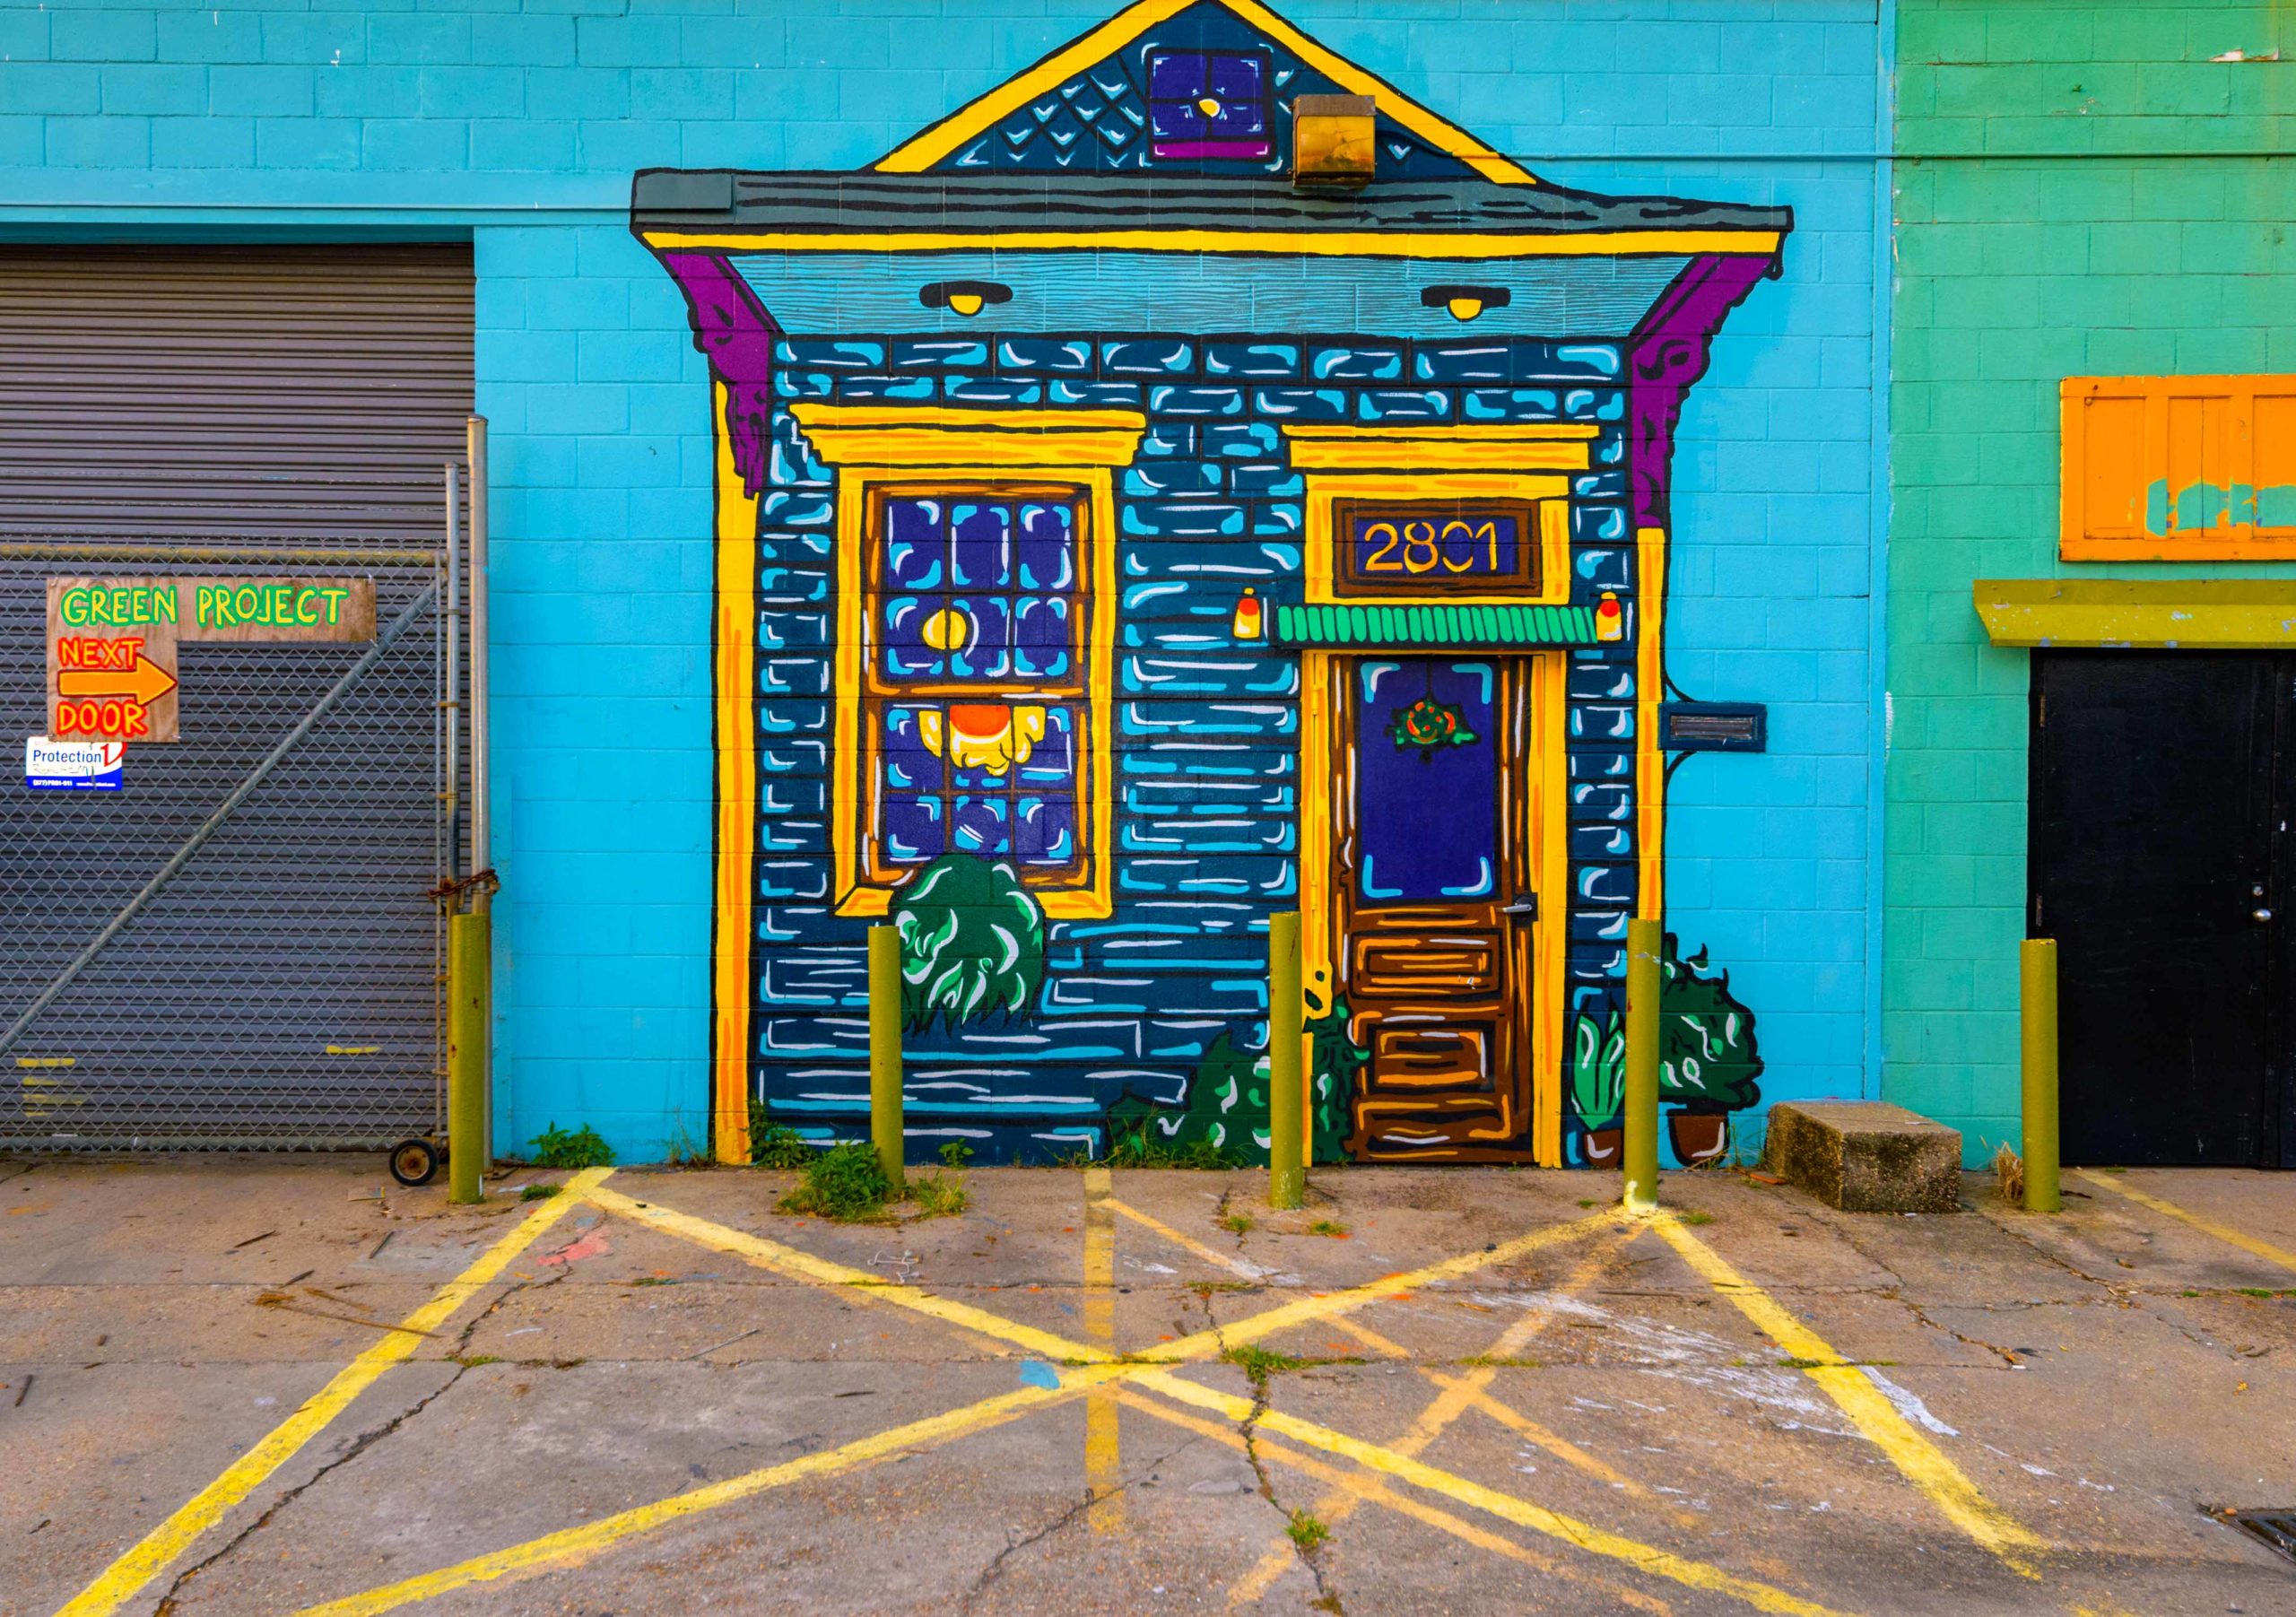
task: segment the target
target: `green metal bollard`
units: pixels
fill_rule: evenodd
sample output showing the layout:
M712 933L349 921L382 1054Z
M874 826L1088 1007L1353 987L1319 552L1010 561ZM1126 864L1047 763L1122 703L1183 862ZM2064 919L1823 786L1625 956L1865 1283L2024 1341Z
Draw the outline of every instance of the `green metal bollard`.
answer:
M1629 1211L1643 1211L1657 1207L1658 1187L1659 1009L1661 981L1660 956L1663 944L1661 923L1654 920L1630 921L1626 1021L1626 1065L1624 1087L1623 1201Z
M2027 939L2021 944L2021 998L2023 1207L2029 1213L2060 1212L2057 947L2054 939Z
M1299 913L1283 912L1269 917L1269 1052L1270 1206L1279 1210L1298 1209L1304 1202L1303 1125L1306 1100L1301 1055L1303 1010Z
M899 934L892 926L878 926L868 928L871 1119L873 1141L884 1175L897 1195L903 1188L904 1129L900 1030L901 973Z
M491 927L488 915L480 912L452 915L448 923L448 1159L450 1202L465 1205L483 1200L483 1174L485 1160L486 1035L491 1007Z

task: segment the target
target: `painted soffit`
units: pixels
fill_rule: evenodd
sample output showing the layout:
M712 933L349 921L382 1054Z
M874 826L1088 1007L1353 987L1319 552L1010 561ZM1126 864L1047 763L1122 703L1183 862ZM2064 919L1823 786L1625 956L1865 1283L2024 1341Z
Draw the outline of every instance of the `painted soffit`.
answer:
M2285 648L2296 645L2296 579L2156 580L2041 578L1976 580L1973 603L1992 645L2013 648L2206 649Z

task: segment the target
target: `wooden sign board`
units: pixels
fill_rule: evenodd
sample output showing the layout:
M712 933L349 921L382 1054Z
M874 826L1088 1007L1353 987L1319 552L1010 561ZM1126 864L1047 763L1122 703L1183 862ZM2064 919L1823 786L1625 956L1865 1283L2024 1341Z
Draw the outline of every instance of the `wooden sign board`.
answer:
M377 604L372 579L182 578L151 578L122 579L58 578L48 580L48 706L50 739L164 743L178 741L177 647L183 642L352 643L373 639Z

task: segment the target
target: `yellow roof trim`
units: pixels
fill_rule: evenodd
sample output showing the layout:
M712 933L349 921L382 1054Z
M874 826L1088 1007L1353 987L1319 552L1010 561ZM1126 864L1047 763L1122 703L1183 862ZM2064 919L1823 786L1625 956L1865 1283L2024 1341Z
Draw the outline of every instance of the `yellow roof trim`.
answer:
M1284 437L1296 439L1445 440L1470 442L1521 442L1556 439L1591 439L1599 436L1600 427L1590 423L1549 422L1520 423L1460 423L1410 422L1375 426L1306 423L1283 423L1281 429Z
M922 173L1015 111L1192 4L1196 0L1140 0L1042 61L911 137L873 165L878 172ZM1537 177L1366 70L1330 51L1255 0L1213 0L1352 93L1373 96L1383 114L1497 184L1538 185Z
M1723 254L1774 256L1783 238L1774 230L1670 230L1540 233L1518 232L1395 233L1374 231L1193 230L985 230L970 232L813 233L723 230L708 231L648 230L643 240L657 250L924 253L969 248L1123 250L1440 259Z

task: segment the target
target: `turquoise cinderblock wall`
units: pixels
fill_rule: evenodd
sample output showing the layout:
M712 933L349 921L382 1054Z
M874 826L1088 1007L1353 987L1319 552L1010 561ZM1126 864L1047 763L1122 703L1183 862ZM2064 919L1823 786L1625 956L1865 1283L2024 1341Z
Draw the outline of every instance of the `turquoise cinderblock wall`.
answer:
M1974 579L2082 574L2154 578L2291 575L2290 563L2064 563L2058 559L2058 384L2063 377L2285 372L2296 369L2296 170L2255 152L2286 150L2296 129L2296 72L2274 56L2296 48L2296 13L2270 4L2046 6L2031 0L1902 0L1894 423L1888 676L1894 719L1890 753L1885 1096L1961 1127L1972 1165L2019 1134L2017 943L2025 932L2030 654L1987 645L1970 598Z
M854 168L1109 15L1115 0L493 0L429 7L202 4L137 9L71 1L0 15L0 224L18 236L269 239L378 233L473 241L478 274L478 406L494 422L497 603L500 1140L515 1144L550 1121L592 1120L632 1160L704 1139L710 767L708 751L709 448L704 376L674 291L623 230L630 171L643 165ZM1735 316L1678 434L1672 674L1690 694L1772 703L1770 754L1692 760L1675 778L1670 845L1673 924L1690 947L1707 945L1759 1016L1769 1097L1871 1092L1872 578L1876 400L1874 152L1887 39L1872 0L1289 0L1277 9L1334 48L1561 184L1791 204L1798 213L1783 275Z

